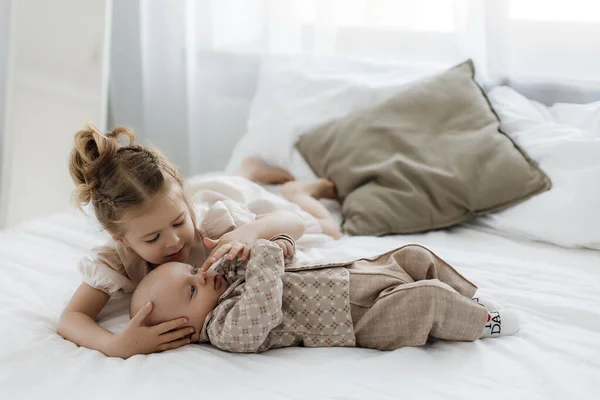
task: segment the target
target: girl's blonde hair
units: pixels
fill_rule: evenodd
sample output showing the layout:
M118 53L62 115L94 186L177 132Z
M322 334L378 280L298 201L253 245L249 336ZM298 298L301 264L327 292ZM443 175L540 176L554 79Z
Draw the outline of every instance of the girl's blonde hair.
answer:
M85 129L78 131L75 135L75 144L71 154L69 169L75 185L74 198L79 206L92 203L97 218L104 228L113 234L121 235L120 225L127 211L141 207L156 194L162 191L169 182L175 183L183 188L183 179L176 166L157 150L134 144L135 135L132 130L124 127L118 127L105 135L101 133L93 125L88 124ZM121 145L120 138L127 138L127 143Z

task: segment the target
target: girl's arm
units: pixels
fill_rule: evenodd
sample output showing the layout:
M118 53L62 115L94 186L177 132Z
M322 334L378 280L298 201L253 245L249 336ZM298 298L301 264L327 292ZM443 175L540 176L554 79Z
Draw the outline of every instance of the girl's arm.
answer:
M113 333L99 326L95 320L96 317L110 298L107 294L86 284L81 284L73 296L65 309L61 315L57 332L64 338L73 342L81 346L97 350L109 356L116 356L111 347L111 342L113 338Z
M250 231L254 231L256 235L256 240L260 238L269 239L274 236L282 233L291 236L294 240L298 240L304 233L305 229L305 224L303 219L295 213L288 211L282 210L258 216L257 219L246 224L236 230L246 229Z
M211 249L211 253L203 265L201 269L206 270L215 262L224 255L229 253L229 257L234 256L241 252L246 255L244 248L248 249L257 239L269 239L279 234L286 234L297 240L304 234L305 228L305 224L303 219L295 213L283 210L277 211L259 216L256 220L249 222L230 232L226 233L217 240L205 238L204 243Z
M187 323L186 319L181 318L153 326L146 326L143 322L152 310L152 303L149 303L139 311L130 321L121 333L115 334L99 326L95 319L109 299L107 294L84 283L80 285L60 317L58 332L62 337L84 347L100 351L108 356L126 358L138 354L145 354L177 348L191 342L186 336L193 334L193 327L181 327Z

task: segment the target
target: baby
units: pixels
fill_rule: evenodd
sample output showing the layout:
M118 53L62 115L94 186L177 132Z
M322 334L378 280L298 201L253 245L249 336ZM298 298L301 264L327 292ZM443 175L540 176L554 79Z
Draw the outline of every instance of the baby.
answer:
M132 316L149 301L154 302L154 308L148 318L151 325L185 316L195 331L191 336L192 342L208 342L223 350L233 352L261 352L269 349L293 346L320 347L344 346L391 350L406 346L421 346L431 338L464 341L472 341L480 338L512 335L520 329L517 314L509 310L499 310L488 302L471 299L477 288L432 252L420 245L408 245L372 258L325 264L285 264L283 240L295 250L295 242L288 235L280 235L270 240L260 239L253 244L249 261L226 263L205 272L184 263L172 262L159 266L145 277L133 294L130 311Z

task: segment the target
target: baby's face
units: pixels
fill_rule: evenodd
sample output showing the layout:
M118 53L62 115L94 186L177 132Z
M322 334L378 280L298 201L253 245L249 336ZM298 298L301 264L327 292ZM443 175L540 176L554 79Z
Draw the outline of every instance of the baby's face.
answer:
M221 295L226 291L229 285L223 277L214 271L200 272L199 269L184 263L172 262L160 265L160 278L153 284L151 296L154 302L153 319L162 322L182 317L189 318L187 326L191 326L196 330L192 336L192 342L197 341L207 315L215 308Z

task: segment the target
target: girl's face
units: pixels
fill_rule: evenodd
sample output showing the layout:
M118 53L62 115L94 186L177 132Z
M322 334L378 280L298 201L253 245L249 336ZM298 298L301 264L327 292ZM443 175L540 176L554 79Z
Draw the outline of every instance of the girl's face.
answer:
M154 196L144 208L144 212L128 218L123 224L125 234L121 237L113 237L119 242L129 247L149 263L157 265L168 262L185 262L189 255L195 236L195 230L187 203L184 200L182 189L176 184L170 184L161 192Z

